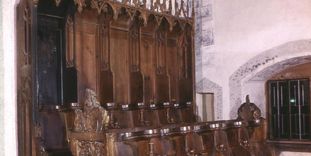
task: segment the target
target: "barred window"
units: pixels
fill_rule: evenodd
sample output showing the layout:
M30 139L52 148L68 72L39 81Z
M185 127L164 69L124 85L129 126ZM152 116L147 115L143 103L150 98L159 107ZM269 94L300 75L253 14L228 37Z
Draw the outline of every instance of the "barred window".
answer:
M269 122L269 134L271 140L301 140L310 139L310 106L309 93L310 95L309 79L296 79L292 80L274 80L268 81L268 87L269 95L268 93L269 105L269 116L268 114Z

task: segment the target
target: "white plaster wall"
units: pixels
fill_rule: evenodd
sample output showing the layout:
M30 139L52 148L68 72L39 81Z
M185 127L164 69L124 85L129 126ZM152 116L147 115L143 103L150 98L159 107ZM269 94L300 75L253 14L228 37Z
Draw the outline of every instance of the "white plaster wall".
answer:
M304 153L300 152L302 153L290 152L283 152L279 155L282 156L310 156L310 153Z
M2 39L0 44L2 45L2 49L4 60L2 65L4 70L4 76L3 80L4 88L4 98L3 107L1 107L3 110L1 114L3 121L3 125L0 125L3 132L3 137L1 137L0 147L1 147L0 155L9 156L17 156L17 129L16 106L16 71L15 67L16 59L15 61L16 55L16 41L15 36L16 38L15 29L15 6L18 0L1 0L1 7L0 14L2 20L1 22L0 30L2 33Z
M240 67L244 65L250 60L262 53L288 42L311 38L311 17L311 0L262 0L258 1L254 0L207 0L202 2L212 4L212 24L214 35L214 44L210 45L201 44L202 70L202 79L208 79L222 88L222 100L223 104L220 106L222 110L222 119L229 119L234 117L231 112L233 107L236 103L232 97L230 101L231 93L238 92L230 87L231 82L230 78ZM241 96L247 94L251 94L251 100L260 105L264 105L265 103L263 95L254 95L255 91L251 89L253 86L263 92L265 82L250 82L241 85ZM204 22L211 23L210 21L206 21L203 16L202 25L202 32L207 29L210 29L210 24L204 24ZM201 11L209 8L202 5ZM243 102L238 100L238 103Z
M254 0L214 0L214 9L215 41L216 45L214 50L224 53L231 52L232 56L239 58L250 58L256 53L261 52L286 42L291 41L310 38L311 34L309 30L311 23L310 15L311 13L311 0L262 0L258 1ZM244 55L240 57L234 55L238 54L242 51Z
M266 117L265 110L266 106L265 108L266 101L265 96L265 81L249 81L245 82L242 88L242 95L242 100L245 101L245 99L243 99L243 97L246 97L246 95L250 95L248 96L251 97L251 102L255 103L259 108L261 108L262 113L261 113L263 117Z

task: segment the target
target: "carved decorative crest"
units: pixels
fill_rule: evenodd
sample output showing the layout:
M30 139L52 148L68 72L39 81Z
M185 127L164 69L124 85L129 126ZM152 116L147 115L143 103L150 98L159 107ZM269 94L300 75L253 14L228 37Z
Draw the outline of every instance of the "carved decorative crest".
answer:
M73 155L78 156L94 155L95 156L105 156L105 144L101 141L104 141L102 137L104 129L108 124L109 118L106 110L100 106L99 102L97 101L95 92L87 88L85 94L85 99L86 99L84 104L83 109L75 109L74 114L75 114L74 121L73 126L74 124L73 130L69 133L70 139L69 137L70 148Z
M162 14L166 14L180 18L192 18L194 10L194 0L181 0L173 2L172 0L74 0L75 3L78 7L78 11L81 12L86 5L86 4L90 4L92 8L96 8L100 14L102 10L103 11L105 4L110 3L113 5L116 5L127 8L134 8L139 10L144 9L142 10L147 11L149 10L153 12L157 12ZM62 0L54 0L57 7L58 6L59 6ZM39 0L32 0L34 5L38 4ZM174 7L174 12L173 10Z
M89 89L86 89L86 98L83 110L77 109L75 110L74 129L75 132L102 132L107 124L108 126L109 119L108 114L106 110L100 106L99 102L97 101L95 92Z
M250 103L249 96L248 94L246 97L246 102L243 104L242 104L238 110L238 119L241 119L247 121L259 119L261 116L261 112L259 108L253 103Z
M148 15L152 14L156 17L159 25L161 24L162 19L166 19L170 25L169 27L171 31L176 23L176 21L183 22L191 24L193 23L194 11L194 0L175 0L173 3L173 0L74 0L74 4L78 6L77 7L78 12L82 12L85 7L89 7L98 10L96 11L100 14L108 11L109 5L113 12L113 20L117 20L122 9L126 10L130 16L135 15L138 11L140 14L140 18L144 20L144 25L146 25L148 20ZM59 6L62 0L54 0L56 6ZM32 0L34 5L37 6L39 0Z

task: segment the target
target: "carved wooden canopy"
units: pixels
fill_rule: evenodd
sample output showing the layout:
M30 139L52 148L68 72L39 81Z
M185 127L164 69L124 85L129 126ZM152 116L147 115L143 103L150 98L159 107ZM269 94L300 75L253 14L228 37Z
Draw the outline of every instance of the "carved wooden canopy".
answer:
M170 30L172 30L174 26L178 23L182 28L187 24L192 25L193 21L194 13L194 0L73 0L75 5L76 5L79 12L83 12L83 8L89 8L96 9L100 15L100 13L108 12L110 7L113 13L114 20L117 20L119 16L121 11L124 10L132 19L138 13L146 26L149 17L154 16L159 24L159 26L164 19L170 24ZM62 0L54 0L57 7L62 3ZM34 5L38 4L39 0L33 0Z

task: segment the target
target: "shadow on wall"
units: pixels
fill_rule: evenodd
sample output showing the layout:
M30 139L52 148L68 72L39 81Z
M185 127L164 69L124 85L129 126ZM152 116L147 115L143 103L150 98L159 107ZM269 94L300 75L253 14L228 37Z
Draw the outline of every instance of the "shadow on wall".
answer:
M311 40L299 40L286 43L263 52L248 61L237 70L230 76L229 84L230 90L230 118L236 118L236 114L237 110L242 102L242 100L245 95L242 96L243 90L247 83L254 81L265 81L269 79L273 75L283 70L297 65L306 63L311 61ZM260 89L258 94L263 94L261 103L264 103L265 96ZM264 104L259 104L260 109L265 113ZM256 92L256 87L252 89ZM252 87L251 85L247 85L247 87Z

